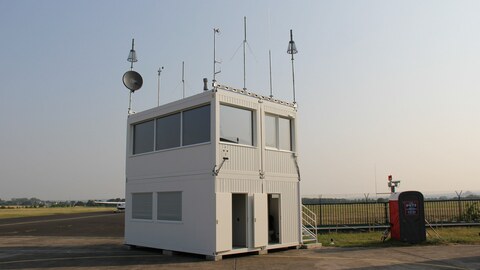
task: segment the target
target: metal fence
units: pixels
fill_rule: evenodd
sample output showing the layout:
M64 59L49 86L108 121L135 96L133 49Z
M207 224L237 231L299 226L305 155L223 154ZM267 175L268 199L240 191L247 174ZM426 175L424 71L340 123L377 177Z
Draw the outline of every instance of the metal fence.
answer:
M382 227L389 226L389 207L388 202L356 202L354 203L333 203L305 204L306 207L316 214L318 227L321 229L329 228L370 227ZM459 200L444 200L424 201L424 207L425 217L428 222L432 224L439 225L466 223L471 223L480 225L480 199L463 199Z

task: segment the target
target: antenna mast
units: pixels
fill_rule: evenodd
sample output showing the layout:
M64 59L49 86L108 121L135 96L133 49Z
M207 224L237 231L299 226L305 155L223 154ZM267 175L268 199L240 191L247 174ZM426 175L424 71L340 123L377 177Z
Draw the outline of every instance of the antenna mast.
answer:
M243 89L246 90L246 42L247 44L246 35L247 35L246 30L247 32L246 23L246 16L244 16L244 32L243 49L243 77L244 85Z
M158 74L157 89L158 94L157 95L157 106L159 106L160 100L160 77L161 73L164 68L163 65L162 67L158 69Z
M220 73L222 71L216 71L216 64L221 62L216 60L216 34L219 34L220 32L219 28L215 28L213 29L214 33L214 40L213 47L213 59L214 57L213 66L213 79L212 83L215 84L216 80L216 74Z
M294 66L294 54L298 53L295 43L293 40L293 32L294 31L290 30L290 39L287 51L288 54L291 54L292 73L293 92L293 103L296 104L295 89L295 85Z
M270 8L268 8L268 34L269 52L269 71L270 89L270 98L273 98L273 91L272 74L272 68L271 49L271 45L270 41L271 37L271 29L270 12Z
M130 70L125 73L124 74L122 78L124 85L130 90L129 97L129 102L128 113L129 115L135 113L131 110L132 96L133 92L141 88L141 87L143 83L143 79L140 74L135 71L133 71L133 63L138 61L134 47L134 39L132 39L132 47L127 58L127 61L131 63Z
M269 48L269 69L270 85L270 98L274 97L273 96L272 78L272 66L271 55L271 51Z
M131 66L130 69L133 70L133 63L138 61L136 57L136 53L134 49L134 40L132 37L132 47L129 54L127 61L131 62Z
M183 98L185 98L185 87L184 72L184 61L182 61L182 76L183 92Z

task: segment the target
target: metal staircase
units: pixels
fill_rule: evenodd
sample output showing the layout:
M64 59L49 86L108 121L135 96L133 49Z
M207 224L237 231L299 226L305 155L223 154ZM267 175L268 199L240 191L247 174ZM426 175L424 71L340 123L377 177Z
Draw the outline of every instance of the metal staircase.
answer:
M303 244L312 243L318 243L317 234L317 227L316 214L309 209L304 205L302 203L302 242Z

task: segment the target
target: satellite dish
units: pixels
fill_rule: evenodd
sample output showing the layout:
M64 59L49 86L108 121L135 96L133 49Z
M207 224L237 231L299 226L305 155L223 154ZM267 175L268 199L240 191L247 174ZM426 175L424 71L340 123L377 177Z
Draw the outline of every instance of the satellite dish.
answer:
M133 71L128 71L123 75L123 79L122 79L125 86L126 87L133 92L141 88L143 83L143 80L141 75L137 72L132 70Z

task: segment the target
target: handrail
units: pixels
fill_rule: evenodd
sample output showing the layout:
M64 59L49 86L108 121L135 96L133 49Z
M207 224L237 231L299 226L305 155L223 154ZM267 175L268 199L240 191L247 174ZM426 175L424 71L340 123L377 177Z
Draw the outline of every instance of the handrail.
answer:
M316 214L312 211L302 204L302 225L301 223L302 231L302 242L316 242L318 241L317 236L318 231L317 230ZM303 239L303 237L307 237L307 239Z

